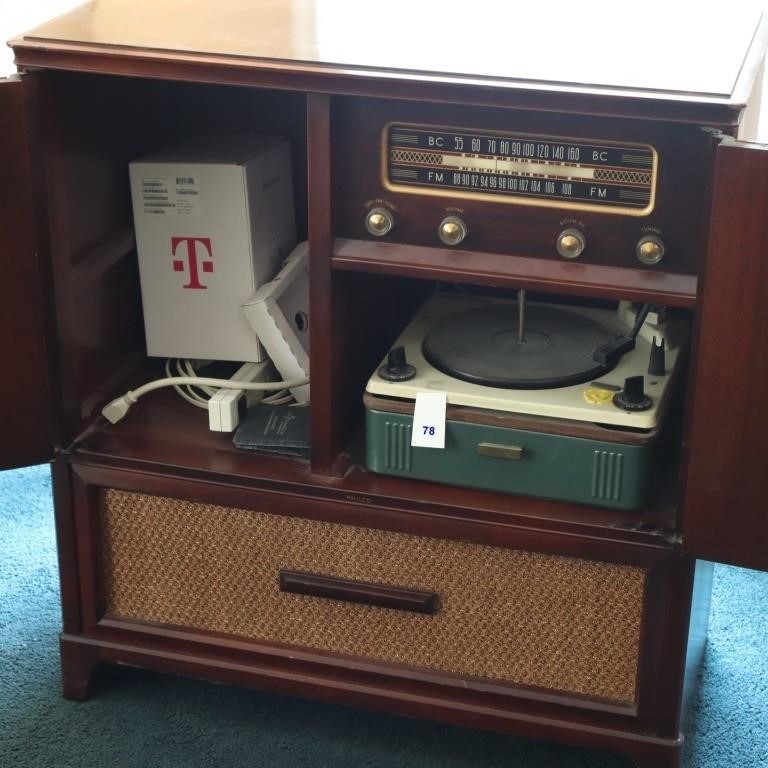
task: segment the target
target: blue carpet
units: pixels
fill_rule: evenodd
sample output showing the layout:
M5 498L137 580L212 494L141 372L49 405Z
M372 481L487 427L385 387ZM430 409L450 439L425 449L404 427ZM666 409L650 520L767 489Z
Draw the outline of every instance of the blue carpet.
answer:
M19 768L91 768L168 767L364 768L628 768L628 761L612 756L301 700L130 669L105 669L89 702L79 704L63 700L59 692L57 636L60 620L48 467L0 472L0 766ZM716 571L710 637L694 726L686 756L686 768L759 768L768 764L768 574L720 566Z

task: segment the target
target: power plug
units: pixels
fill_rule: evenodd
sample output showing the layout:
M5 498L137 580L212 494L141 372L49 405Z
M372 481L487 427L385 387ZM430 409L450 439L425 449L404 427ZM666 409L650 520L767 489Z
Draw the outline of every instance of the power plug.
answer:
M236 429L247 407L259 401L264 396L264 391L248 391L241 389L221 389L208 400L209 430L223 432L231 432ZM234 382L256 382L269 381L273 371L270 360L257 363L247 363L241 366L238 371L229 379Z

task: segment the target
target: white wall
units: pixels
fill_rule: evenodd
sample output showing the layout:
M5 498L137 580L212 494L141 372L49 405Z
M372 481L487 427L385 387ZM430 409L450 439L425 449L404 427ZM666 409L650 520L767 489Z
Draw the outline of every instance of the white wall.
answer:
M15 71L12 51L5 46L5 41L77 6L83 4L83 0L0 0L0 44L2 48L0 52L0 76L6 76Z

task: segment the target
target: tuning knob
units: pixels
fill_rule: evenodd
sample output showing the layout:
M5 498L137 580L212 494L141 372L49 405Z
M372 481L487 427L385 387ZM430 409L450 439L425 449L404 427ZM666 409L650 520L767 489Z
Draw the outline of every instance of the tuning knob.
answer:
M439 226L438 231L439 238L444 244L452 246L460 244L465 238L467 234L467 226L463 219L457 216L448 216L442 220Z
M380 207L376 207L369 210L366 216L365 223L366 228L369 233L377 237L381 237L387 234L391 230L394 225L393 217L390 211L385 208Z
M645 411L652 407L652 399L644 393L644 375L626 377L623 389L614 396L613 401L614 405L626 411Z
M584 235L580 230L573 228L568 228L559 233L556 243L557 252L564 258L570 259L574 259L581 255L586 246L586 240Z
M416 375L416 371L415 367L407 362L406 357L405 348L402 346L392 349L388 354L387 363L381 366L378 371L378 376L388 381L406 381L412 379Z
M646 265L654 265L660 262L665 253L665 246L663 241L658 237L654 235L648 235L642 237L638 242L636 249L636 255L639 261Z

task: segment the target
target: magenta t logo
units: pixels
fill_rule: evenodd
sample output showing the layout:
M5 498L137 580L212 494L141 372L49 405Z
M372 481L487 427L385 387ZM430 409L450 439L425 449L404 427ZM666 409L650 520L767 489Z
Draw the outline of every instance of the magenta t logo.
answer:
M186 265L183 258L174 259L173 268L175 272L183 272L188 269L189 281L183 288L188 289L208 289L200 281L200 272L207 273L212 273L214 269L213 261L205 259L205 254L201 254L201 261L198 262L197 243L201 243L207 251L208 259L212 259L211 238L179 237L171 237L172 255L175 256L180 244L186 243Z

